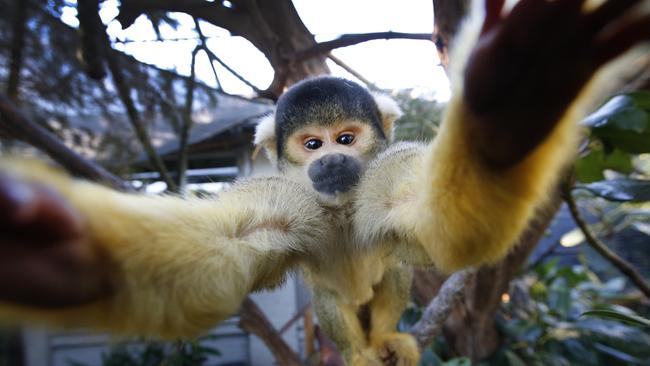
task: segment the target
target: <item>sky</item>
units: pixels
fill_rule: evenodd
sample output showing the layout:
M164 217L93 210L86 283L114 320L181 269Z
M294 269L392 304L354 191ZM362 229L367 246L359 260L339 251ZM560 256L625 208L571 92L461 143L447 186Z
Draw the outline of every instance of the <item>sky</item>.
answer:
M413 89L412 95L444 101L449 99L449 87L447 79L439 63L433 43L419 40L376 40L344 48L336 49L332 53L367 79L384 89ZM433 25L432 0L330 0L326 1L304 0L294 0L294 4L302 20L319 42L333 39L343 34L389 31L419 33L431 32ZM133 25L124 30L114 19L118 12L118 1L108 0L103 3L100 14L107 27L109 35L116 41L116 48L134 56L141 61L189 75L192 51L197 43L195 39L158 42L151 23L143 16L139 17ZM263 54L242 37L231 36L229 32L202 21L201 28L208 39L208 46L217 56L260 89L266 89L273 77L273 71ZM185 14L175 13L173 17L179 20L180 26L175 30L170 27L161 27L162 37L168 39L195 38L193 19ZM224 91L234 94L253 96L253 91L219 65L215 65ZM209 85L217 86L206 55L202 54L197 60L197 77ZM65 9L62 19L69 24L77 27L76 8L70 7ZM333 75L354 79L349 73L328 60Z

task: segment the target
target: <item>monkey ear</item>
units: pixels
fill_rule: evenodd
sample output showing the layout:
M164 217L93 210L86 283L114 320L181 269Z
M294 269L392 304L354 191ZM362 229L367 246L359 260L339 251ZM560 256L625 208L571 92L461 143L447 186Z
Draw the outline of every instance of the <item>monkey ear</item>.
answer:
M254 144L263 148L269 160L275 165L277 164L277 142L275 132L275 114L273 113L260 118L256 127L254 140Z
M391 141L393 134L393 125L394 121L403 115L402 111L395 100L386 94L374 93L373 94L374 99L378 107L380 114L382 126L384 133L389 141Z

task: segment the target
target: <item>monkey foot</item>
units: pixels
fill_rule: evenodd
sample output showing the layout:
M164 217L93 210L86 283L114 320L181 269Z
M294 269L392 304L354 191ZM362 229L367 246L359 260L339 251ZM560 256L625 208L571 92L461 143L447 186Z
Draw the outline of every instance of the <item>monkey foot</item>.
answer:
M385 364L382 359L378 357L374 349L366 348L367 349L358 350L352 353L348 359L348 366L384 366Z
M392 333L383 334L373 337L372 342L372 346L382 360L384 365L395 366L416 366L420 357L420 353L415 340L411 335L403 333L394 332Z

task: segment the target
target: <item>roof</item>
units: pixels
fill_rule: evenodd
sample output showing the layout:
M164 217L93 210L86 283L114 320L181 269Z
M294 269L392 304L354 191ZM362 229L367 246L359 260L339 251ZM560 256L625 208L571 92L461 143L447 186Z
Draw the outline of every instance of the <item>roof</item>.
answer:
M218 93L216 106L194 113L193 117L194 123L190 131L189 144L193 145L215 137L227 131L253 126L258 118L271 112L274 108L273 104L243 98L222 93ZM179 150L179 138L175 133L156 135L154 145L157 149L159 155L164 156Z

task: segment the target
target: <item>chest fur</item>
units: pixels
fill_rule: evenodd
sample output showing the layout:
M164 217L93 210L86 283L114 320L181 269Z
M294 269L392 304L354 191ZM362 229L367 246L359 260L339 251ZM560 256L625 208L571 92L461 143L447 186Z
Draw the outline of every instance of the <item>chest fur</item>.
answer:
M366 304L374 295L373 287L381 281L386 270L394 261L394 257L380 246L361 246L354 242L353 218L354 212L351 204L337 207L327 208L333 219L333 227L336 233L334 241L320 244L317 256L314 260L305 262L302 266L306 280L313 286L323 288L338 295L341 301L356 305Z

